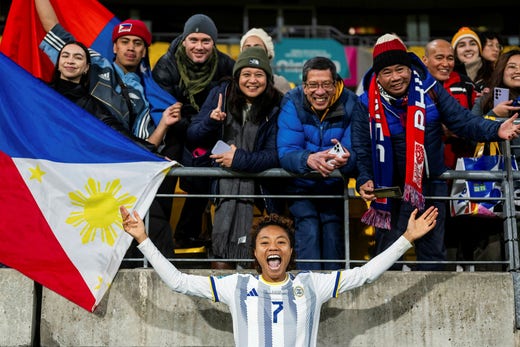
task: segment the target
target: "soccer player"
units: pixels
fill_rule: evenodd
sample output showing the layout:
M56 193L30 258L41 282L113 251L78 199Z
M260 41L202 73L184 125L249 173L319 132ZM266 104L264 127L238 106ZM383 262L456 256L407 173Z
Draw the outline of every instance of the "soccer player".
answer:
M176 269L156 248L146 235L143 221L135 210L132 215L123 205L120 209L125 231L134 237L139 244L139 248L165 283L176 292L202 297L227 304L232 315L234 338L236 346L316 346L318 327L321 307L325 302L341 293L374 281L408 250L412 246L412 242L421 237L435 226L438 213L437 208L431 207L417 218L417 209L411 214L406 232L390 247L361 267L325 273L307 272L296 274L286 272L294 266L294 231L292 223L289 219L273 214L263 218L253 226L251 233L251 246L258 275L248 274L233 274L226 276L202 276L185 274Z

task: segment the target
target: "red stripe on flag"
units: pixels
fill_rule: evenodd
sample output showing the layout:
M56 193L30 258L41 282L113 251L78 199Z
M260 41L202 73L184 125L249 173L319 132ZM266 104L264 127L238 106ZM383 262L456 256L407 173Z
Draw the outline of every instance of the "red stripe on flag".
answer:
M22 0L12 2L0 44L0 51L17 63L36 77L49 81L53 70L53 64L45 54L38 48L45 35L45 32L40 21L33 1ZM52 0L51 2L58 17L60 24L74 36L76 40L82 42L90 47L95 40L109 22L115 16L96 0L85 0L72 2L68 0ZM106 43L111 46L111 41Z
M4 153L0 151L0 181L2 185L0 189L0 262L13 268L89 311L94 309L95 299L79 272L64 251L49 226L11 158Z
M36 13L34 1L13 1L11 5L0 45L0 51L2 52L36 77L49 80L52 73L53 65L46 55L38 49L39 44L45 35L45 32Z
M52 3L58 17L59 21L65 29L71 33L79 41L90 47L106 25L115 16L96 0L89 0L75 1L73 6L71 0L51 0Z

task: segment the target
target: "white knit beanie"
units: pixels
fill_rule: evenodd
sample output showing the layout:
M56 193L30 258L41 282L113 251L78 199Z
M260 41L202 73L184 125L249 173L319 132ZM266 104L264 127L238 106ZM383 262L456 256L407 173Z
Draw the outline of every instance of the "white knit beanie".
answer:
M269 60L273 59L275 55L274 49L274 45L272 39L263 29L259 28L252 28L247 32L243 35L240 41L240 52L242 52L244 43L247 39L248 37L252 36L256 36L261 39L264 43L267 53Z

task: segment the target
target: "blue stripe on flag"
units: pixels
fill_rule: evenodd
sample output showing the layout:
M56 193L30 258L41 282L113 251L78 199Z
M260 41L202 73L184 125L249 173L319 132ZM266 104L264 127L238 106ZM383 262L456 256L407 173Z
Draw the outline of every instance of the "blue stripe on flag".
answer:
M105 26L96 39L92 43L90 47L100 54L100 55L109 59L114 56L113 49L112 36L112 32L114 27L119 24L120 20L114 16Z
M35 78L3 54L0 53L0 124L0 150L12 157L18 157L50 160L55 162L74 163L108 163L150 161L163 161L165 160L137 145L49 87L43 82Z

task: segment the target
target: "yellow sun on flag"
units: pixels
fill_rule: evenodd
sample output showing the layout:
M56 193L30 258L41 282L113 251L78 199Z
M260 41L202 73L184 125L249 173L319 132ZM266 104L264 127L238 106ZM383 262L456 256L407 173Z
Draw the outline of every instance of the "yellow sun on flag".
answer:
M100 233L101 241L112 247L119 233L116 230L122 230L122 222L118 207L122 205L130 209L135 203L136 197L132 196L127 193L117 196L122 187L119 179L116 179L106 184L104 192L101 189L101 183L90 177L85 187L86 194L79 190L69 193L69 197L73 206L81 207L81 211L71 212L65 222L76 227L85 224L80 232L82 243L85 244L94 241L98 233Z

